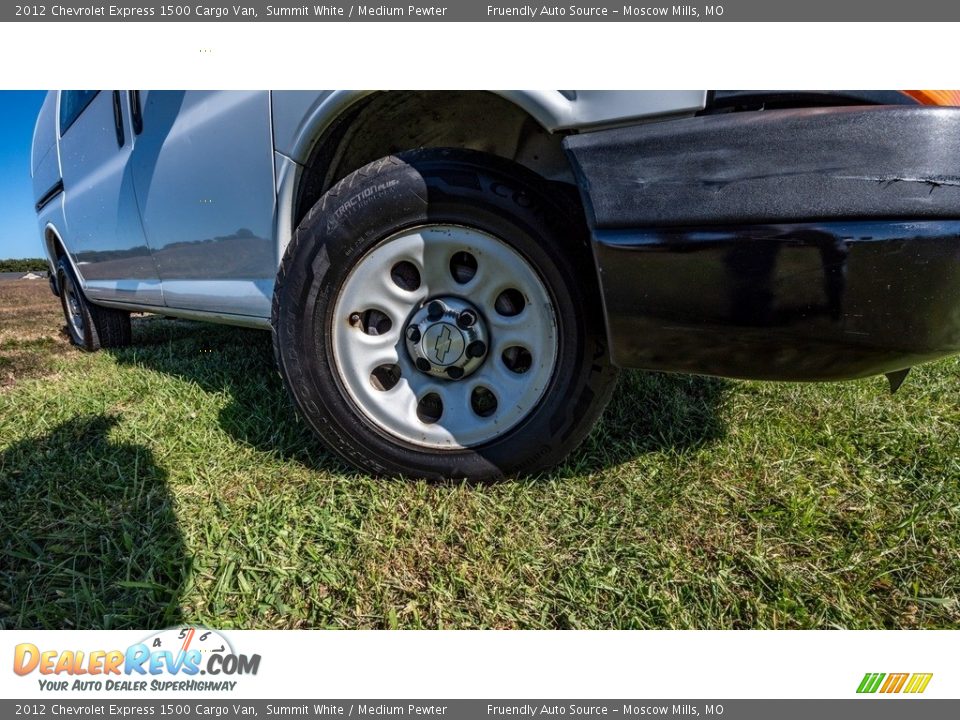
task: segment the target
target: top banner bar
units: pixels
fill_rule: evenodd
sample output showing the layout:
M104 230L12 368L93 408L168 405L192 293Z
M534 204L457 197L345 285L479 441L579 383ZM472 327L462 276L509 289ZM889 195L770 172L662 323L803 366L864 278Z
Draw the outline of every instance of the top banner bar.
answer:
M490 2L486 0L421 0L387 3L322 2L307 4L251 2L240 4L195 3L169 4L145 1L87 2L68 2L3 5L0 9L0 22L153 22L162 21L185 22L396 22L804 22L943 22L960 20L960 4L943 3L938 0L919 0L909 3L892 0L877 0L870 2L837 2L833 0L806 0L802 2L773 3L768 0L726 0L722 3L666 4L653 1L595 0L557 4Z

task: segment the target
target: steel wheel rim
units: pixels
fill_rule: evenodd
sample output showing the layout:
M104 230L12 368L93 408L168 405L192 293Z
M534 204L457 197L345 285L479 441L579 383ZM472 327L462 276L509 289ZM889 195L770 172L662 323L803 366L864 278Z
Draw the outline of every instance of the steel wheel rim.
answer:
M342 285L334 307L331 341L334 366L344 390L363 416L377 428L398 439L420 447L453 450L483 445L511 430L529 416L545 394L557 362L559 337L554 303L544 282L526 259L504 241L481 230L455 225L432 225L405 230L386 239L357 263ZM430 302L440 300L452 313L474 307L484 327L475 327L470 338L482 337L488 344L482 364L463 360L466 371L458 380L430 375L417 368L407 333L412 326L424 327L423 316ZM405 263L415 268L419 283L399 282L397 269ZM457 262L468 257L475 261L474 274L464 281L466 273ZM436 414L436 402L427 396L439 396L441 411Z

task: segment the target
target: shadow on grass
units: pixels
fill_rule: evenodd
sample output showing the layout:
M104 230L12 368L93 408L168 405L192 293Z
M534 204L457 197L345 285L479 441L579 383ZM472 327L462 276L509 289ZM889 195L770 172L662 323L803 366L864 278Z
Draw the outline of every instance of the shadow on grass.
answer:
M74 418L41 436L16 442L0 453L0 629L40 629L162 628L180 621L178 601L189 565L172 506L164 471L156 465L149 447L112 441L108 436L118 416L98 415Z
M637 458L641 455L658 452L689 452L723 438L727 430L719 411L731 384L727 380L698 376L628 370L621 373L614 395L600 422L580 448L572 454L565 466L567 470L582 473L597 472Z
M133 319L133 346L109 351L120 364L141 366L195 384L206 392L223 393L227 400L218 417L220 428L237 441L266 453L322 470L349 472L349 468L321 444L297 415L276 368L269 332L227 326L148 316Z
M194 383L208 392L226 393L230 400L220 413L220 427L232 437L259 450L323 470L351 473L351 469L321 445L304 423L300 422L277 373L268 332L158 318L135 319L133 348L111 351L121 364L137 364ZM631 460L640 454L668 450L682 452L723 437L725 429L717 411L730 384L724 380L692 376L629 371L622 373L614 397L601 423L564 466L568 471L593 472Z

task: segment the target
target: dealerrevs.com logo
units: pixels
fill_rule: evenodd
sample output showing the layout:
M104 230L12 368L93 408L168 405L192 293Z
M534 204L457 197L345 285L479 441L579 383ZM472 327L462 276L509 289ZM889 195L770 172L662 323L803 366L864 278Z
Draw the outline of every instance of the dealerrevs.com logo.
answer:
M933 677L933 673L867 673L864 676L855 692L861 694L871 694L875 693L888 694L904 693L909 694L919 694L924 692Z
M237 676L256 676L262 656L237 653L223 634L197 626L165 630L123 650L46 649L28 642L15 646L13 669L18 676L29 676L36 673L40 689L47 691L113 691L120 692L167 691L233 691L238 683Z

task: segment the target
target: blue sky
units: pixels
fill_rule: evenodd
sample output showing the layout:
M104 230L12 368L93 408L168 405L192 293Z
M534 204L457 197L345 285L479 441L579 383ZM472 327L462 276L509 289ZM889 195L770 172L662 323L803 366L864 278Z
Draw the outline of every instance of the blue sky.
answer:
M30 175L30 160L32 137L35 121L45 95L45 91L0 91L0 258L43 257L43 253L34 205L33 191Z

